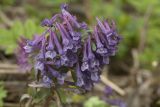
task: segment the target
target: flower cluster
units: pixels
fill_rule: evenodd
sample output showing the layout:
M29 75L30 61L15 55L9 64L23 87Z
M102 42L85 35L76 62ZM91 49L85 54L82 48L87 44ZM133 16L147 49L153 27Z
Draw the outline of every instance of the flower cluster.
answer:
M101 99L103 100L107 103L114 106L121 107L127 107L126 103L120 99L116 98L113 97L114 92L111 87L107 86L106 86L104 91L104 95L106 95Z
M109 64L109 57L114 56L117 50L117 46L121 39L121 37L117 34L114 21L110 21L108 20L102 21L96 18L98 24L93 28L93 32L88 32L89 28L85 22L79 23L76 17L70 14L67 10L68 6L66 4L61 6L61 13L55 15L50 19L44 19L41 24L41 26L46 28L46 31L41 35L35 35L33 40L24 39L20 42L19 55L19 61L23 68L26 66L28 68L34 68L36 76L38 80L43 82L45 87L49 87L53 84L63 85L67 81L65 78L68 72L71 72L74 81L73 84L78 87L88 90L92 89L94 83L99 81L100 79L101 70L104 65ZM87 32L87 37L82 40L82 32ZM25 59L32 59L28 60Z

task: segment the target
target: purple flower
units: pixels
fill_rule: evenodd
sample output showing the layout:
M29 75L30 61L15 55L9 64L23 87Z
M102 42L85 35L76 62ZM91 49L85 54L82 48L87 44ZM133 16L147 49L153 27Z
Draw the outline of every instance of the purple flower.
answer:
M106 49L102 43L101 43L98 33L96 26L94 30L94 35L96 42L97 49L96 50L97 53L103 56L105 56L108 52L107 47Z
M23 47L26 53L31 53L32 52L32 48L27 42L27 45Z
M105 64L109 64L109 56L102 56L102 63Z
M37 51L37 50L41 49L42 41L43 40L45 35L49 32L50 29L47 29L46 31L41 34L43 35L34 35L33 40L29 40L27 41L28 45L32 47L32 51ZM32 52L32 53L33 53L34 52Z
M62 46L61 45L58 39L56 34L51 30L50 35L51 36L53 37L54 42L56 46L56 48L59 54L63 54Z
M67 54L63 54L62 56L61 54L61 65L63 65L68 66L69 64L69 60L67 56L65 55Z
M113 89L111 87L107 86L106 85L104 92L107 97L111 96L113 93Z
M49 37L48 46L46 48L45 58L50 59L54 59L55 58L57 54L55 50L54 49L53 36L54 35L51 35ZM51 34L52 31L50 29L50 34Z
M65 75L64 74L60 74L59 72L55 70L51 67L49 66L47 66L49 74L51 74L52 77L57 78L58 83L62 85L63 84L64 84Z
M16 55L17 55L18 64L19 64L21 71L30 71L32 67L29 63L28 60L28 55L29 57L28 52L27 54L24 48L24 46L27 44L27 40L25 38L21 37L21 41L18 42L19 45L18 50Z
M77 41L72 41L73 45L74 45L73 49L73 53L74 51L76 53L80 48L81 50L82 44L83 43L79 40Z
M111 32L111 33L107 35L108 43L110 45L116 45L118 43L118 39L115 35L115 32Z
M108 34L109 30L110 32L110 26L109 28L108 23L105 23L106 26L107 24L106 28L107 26L107 30L101 21L97 18L96 19L98 23L98 25L104 34Z
M98 81L99 79L99 71L98 73L99 69L99 62L96 58L93 52L92 53L91 39L89 35L88 37L88 41L87 39L88 47L88 55L89 65L90 69L89 70L91 74L91 80L94 81Z
M99 66L99 62L96 58L93 52L91 44L91 39L89 35L88 38L88 42L87 40L88 46L88 58L90 61L90 67L93 68Z
M91 70L91 80L95 82L98 82L100 78L100 76L99 72L93 72L95 71L92 72Z
M98 27L99 27L101 31L99 31L100 38L104 43L105 47L107 47L108 51L108 55L110 56L114 56L116 52L118 43L120 42L121 38L117 33L115 27L115 22L113 21L110 23L113 25L109 25L108 21L104 21L103 24L97 17ZM100 33L101 32L103 33Z
M68 63L69 67L73 67L75 63L76 64L78 60L78 58L77 54L72 51L67 51L66 55L69 61L69 65Z
M52 30L51 35L53 36L54 42L56 46L58 52L60 56L60 61L61 65L63 65L67 66L69 62L69 61L64 51L63 50L61 45L57 37L57 35L55 35L55 34ZM58 62L59 62L59 61L58 60Z
M107 47L108 52L108 56L114 56L116 52L117 48L117 45L109 45L108 40L104 37L105 35L99 33L100 37L99 35L100 39L104 45L106 47ZM106 57L107 57L107 56L106 55Z
M62 66L60 58L55 58L54 61L50 62L50 65L54 65L58 68L60 68Z
M43 36L41 48L39 53L36 58L38 60L42 60L40 61L45 60L45 56L46 48L45 50L46 46L46 40L45 36Z
M39 61L37 61L36 63L35 61L35 66L34 67L35 71L39 71L43 72L45 68L45 66L43 62Z
M85 22L81 22L83 23L80 23L81 28L87 30L88 30L88 27L86 23Z
M36 35L35 35L33 40L27 40L26 42L27 44L22 48L24 48L26 53L32 53L32 52L37 50L40 49L41 45L40 43L42 40L42 36Z
M66 25L64 24L60 24L61 26L62 31L66 37L67 39L71 40L71 35L70 35Z
M54 50L54 46L55 47L53 42L53 38L52 31L51 29L50 32L48 43L48 47L47 45L46 49L52 51L50 50Z
M64 18L66 24L70 34L72 37L74 41L76 41L80 40L81 36L82 35L78 32L75 32L71 24L68 19Z
M41 26L42 26L45 27L43 26L51 27L52 25L51 21L49 19L45 19L41 22Z
M56 52L54 51L48 50L45 54L45 58L50 59L52 59L56 57Z
M89 91L90 90L93 88L93 80L92 82L90 72L86 71L87 72L83 72L84 78L83 76L84 80L84 84L85 83L83 87L84 87L84 89Z
M79 65L79 63L77 63L76 68L76 72L77 80L76 85L80 87L84 85L83 75Z
M63 49L65 53L68 49L69 50L73 49L73 45L71 41L72 40L67 39L69 38L66 38L70 36L65 34L68 33L64 31L64 27L61 26L63 25L56 23L57 27L59 30L61 34L62 38Z
M67 19L69 19L70 23L71 21L75 27L80 28L80 24L77 22L76 17L72 16L67 10L66 12L66 6L62 6L61 11L62 11L62 15Z
M63 43L64 46L67 47L74 52L77 52L78 49L81 48L81 42L79 38L75 40L71 38L70 32L67 31L66 26L61 24L62 35L63 34L64 34L66 39L68 39L69 43ZM62 38L63 40L63 37ZM69 46L66 46L67 45ZM66 49L65 50L66 52Z
M83 56L81 68L82 71L89 70L89 65L87 53L87 43L85 43L84 46L83 52Z
M62 28L64 35L65 33L67 40L68 38L69 43L66 44L65 42L64 45L65 46L68 48L72 49L73 52L77 52L78 49L81 48L81 40L80 42L81 34L79 33L74 31L72 27L68 21L69 20L65 20L65 21L67 24L67 26L62 26L61 24L61 30ZM68 45L68 46L65 45L69 44Z
M44 86L45 87L50 88L51 87L53 82L48 76L44 75L42 78L42 79Z

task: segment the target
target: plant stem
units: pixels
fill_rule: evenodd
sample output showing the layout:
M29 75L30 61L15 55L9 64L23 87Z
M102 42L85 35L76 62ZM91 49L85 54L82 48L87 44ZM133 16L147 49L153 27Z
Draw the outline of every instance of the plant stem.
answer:
M55 89L54 92L55 97L57 105L57 107L63 107L62 104L61 96L60 95L57 89Z
M55 101L57 105L57 107L63 107L62 104L61 96L60 95L56 87L56 86L52 87L51 86L51 91L53 95Z

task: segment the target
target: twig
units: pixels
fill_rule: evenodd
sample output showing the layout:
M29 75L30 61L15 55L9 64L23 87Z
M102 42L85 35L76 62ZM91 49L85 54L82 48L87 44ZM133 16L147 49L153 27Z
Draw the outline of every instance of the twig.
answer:
M150 5L149 5L144 16L144 26L142 27L140 37L138 49L139 52L142 52L144 48L146 40L146 35L148 22L152 12L152 7L154 6Z
M104 84L109 86L113 89L119 94L122 96L126 95L125 94L124 90L123 90L118 86L108 79L106 77L102 76L101 75L101 80Z
M9 69L1 69L0 67L0 72L1 76L3 74L23 74L21 75L26 74L28 73L25 72L21 72L20 70L14 69L13 70Z
M10 102L12 103L8 102L4 102L4 105L2 106L7 107L19 107L19 103L16 103L12 102L14 103Z
M53 99L54 97L56 104L57 102L57 107L63 107L62 104L61 96L60 95L56 87L56 86L52 87L51 86L51 91L53 95Z
M52 99L50 96L45 100L44 106L42 107L49 107L49 104Z
M54 93L56 98L57 106L58 107L63 107L62 104L61 96L60 95L57 89L55 89Z
M15 64L5 63L0 63L0 68L3 69L1 68L8 69L17 69L18 67L19 66Z
M135 97L136 98L138 94L137 95L138 92L137 81L136 77L137 79L137 75L139 70L139 61L138 54L138 50L134 49L131 51L132 53L133 64L129 71L130 73L129 82L130 80L130 84L133 88L134 86L134 91L133 89L130 95L129 94L127 101L128 99L127 103L129 104L126 104L130 107L132 106L133 107L133 102ZM135 104L137 104L136 102Z
M139 62L138 53L136 49L133 49L132 52L132 56L134 61L133 64L133 68L138 69L139 67Z
M11 25L12 27L13 23L0 9L0 18L4 21L6 25L10 27Z

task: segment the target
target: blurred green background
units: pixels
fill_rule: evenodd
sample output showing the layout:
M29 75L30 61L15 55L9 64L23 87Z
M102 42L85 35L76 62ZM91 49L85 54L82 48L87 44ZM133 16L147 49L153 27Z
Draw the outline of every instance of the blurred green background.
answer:
M118 53L116 57L111 58L111 63L108 68L109 68L109 73L117 76L122 75L122 76L129 75L136 74L140 75L136 71L142 70L144 72L148 72L154 77L154 75L159 76L160 74L160 66L159 68L160 62L160 0L99 0L0 0L0 58L3 62L4 58L5 57L9 59L8 56L12 56L14 60L15 50L17 46L17 41L21 36L25 36L27 38L32 38L33 35L37 33L41 33L44 29L40 26L40 22L45 18L50 18L56 13L60 12L60 4L65 3L69 3L69 11L73 14L77 16L79 21L84 20L92 27L96 22L95 18L98 17L102 19L106 19L107 18L115 20L119 34L122 35L123 39L119 47ZM155 87L159 87L158 83ZM87 107L94 107L92 106L84 106ZM152 106L155 107L160 107L160 106ZM143 106L146 107L151 107L149 106Z

